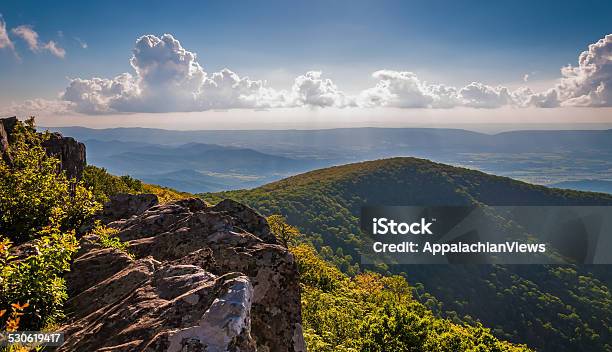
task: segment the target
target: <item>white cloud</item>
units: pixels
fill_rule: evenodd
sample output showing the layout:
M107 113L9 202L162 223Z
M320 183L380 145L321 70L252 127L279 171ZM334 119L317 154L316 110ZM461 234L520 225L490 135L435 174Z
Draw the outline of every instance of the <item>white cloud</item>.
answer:
M38 33L34 30L32 26L28 25L21 25L12 29L11 32L15 35L22 39L27 44L29 49L33 52L38 53L44 50L48 51L53 55L60 58L64 58L66 54L65 50L52 40L46 43L40 43Z
M61 96L62 100L72 103L75 110L82 113L93 114L108 113L122 111L138 111L132 108L138 101L139 93L139 89L132 75L126 73L118 76L112 79L98 78L94 78L85 80L79 78L71 79L70 83Z
M442 84L429 84L420 80L414 73L388 70L374 72L373 77L379 80L375 87L364 90L358 99L360 106L367 107L381 106L403 108L450 108L458 106L464 106L478 108L495 108L516 103L510 91L504 87L493 87L476 82L470 84L460 89Z
M300 106L325 107L343 107L355 105L353 101L345 96L330 79L322 78L322 72L318 71L310 71L305 74L297 77L294 82L291 93L291 105Z
M200 93L197 98L199 99L199 106L202 110L215 109L248 108L265 108L275 106L274 102L275 92L265 87L264 81L257 81L251 80L247 77L239 77L237 74L226 68L218 72L212 73L203 83Z
M47 43L43 45L43 48L47 50L53 55L60 58L64 58L66 54L66 52L63 48L59 47L57 43L51 40Z
M473 82L459 90L459 96L463 101L463 105L470 107L481 108L496 108L508 105L514 105L515 102L508 88L499 86L497 87L493 87L477 82Z
M16 35L26 42L28 46L31 51L39 51L38 38L38 33L33 30L31 26L25 25L21 25L11 30L14 35Z
M359 100L361 105L366 107L379 106L386 106L404 108L422 108L429 107L434 102L434 98L428 90L426 85L422 83L414 73L410 72L403 72L388 70L381 70L373 73L372 77L379 80L375 87L367 89L360 94Z
M495 108L506 106L526 107L531 106L546 108L562 106L612 106L612 33L607 35L587 48L580 56L576 67L569 66L562 68L561 82L556 86L543 92L535 93L526 88L520 88L514 91L502 86L494 87L478 82L474 82L460 89L443 85L431 85L421 81L414 73L385 70L377 71L372 75L379 80L375 87L363 91L359 98L360 105L365 107L378 106L385 106L405 108L448 108L456 106L464 106L478 108ZM527 82L530 78L530 74L525 74L522 81Z
M4 49L7 48L13 51L14 51L14 45L10 38L9 39L8 33L6 27L6 23L3 19L1 15L0 16L0 49Z
M612 106L612 34L589 46L579 57L578 67L563 67L560 83L545 91L536 93L525 87L512 90L502 86L493 86L478 82L473 82L463 87L456 87L422 81L415 73L407 71L380 70L373 73L372 77L377 80L375 85L353 96L345 94L331 79L324 77L320 71L310 71L295 78L292 87L286 90L280 90L269 87L265 81L241 76L227 68L217 72L207 73L197 59L197 54L182 47L181 43L170 34L160 36L148 35L137 38L130 63L134 73L123 73L113 78L71 79L69 85L60 96L62 101L61 108L88 114L105 114L125 112L186 112L216 109L247 109L301 107L333 108L356 107L364 108L381 107L408 108L443 108L465 107L489 109L504 107L533 107L548 108L562 106ZM52 41L41 45L37 33L28 26L19 26L12 31L25 41L32 50L47 50L59 57L66 53ZM25 108L48 107L54 111L62 110L52 104L30 101ZM7 46L12 45L6 33L4 23L0 21L0 42ZM531 72L523 77L525 81L530 79ZM6 38L2 39L2 27Z
M99 78L85 79L72 79L69 86L60 97L75 104L77 111L85 113L141 112L178 112L199 111L213 109L260 108L283 106L287 104L288 99L286 95L265 86L265 82L242 77L228 69L208 74L198 62L196 54L187 50L169 33L160 37L149 35L141 36L136 42L130 63L136 74L124 73L112 79Z
M546 91L528 96L525 104L524 105L528 106L532 106L546 108L550 108L559 107L560 103L558 95L557 90L552 88Z
M14 103L4 109L0 109L0 116L36 116L43 112L46 114L65 114L73 111L73 105L72 103L60 100L51 100L36 98L38 99L26 100L18 104Z
M578 67L569 66L562 68L562 78L560 83L556 88L563 106L612 106L612 34L608 34L597 42L589 45L588 50L581 53L578 60Z

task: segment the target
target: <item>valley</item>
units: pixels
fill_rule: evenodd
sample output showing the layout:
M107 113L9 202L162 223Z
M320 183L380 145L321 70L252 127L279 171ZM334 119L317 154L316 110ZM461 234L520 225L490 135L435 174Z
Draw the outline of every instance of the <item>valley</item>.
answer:
M612 130L536 131L519 131L498 133L493 135L457 129L409 128L364 128L320 130L180 131L138 128L92 129L80 127L62 127L50 129L74 136L86 144L90 162L119 175L128 174L146 181L194 193L257 187L289 176L319 168L361 161L400 156L412 156L486 172L536 184L566 187L572 189L601 192L609 192L609 188L599 186L612 180Z

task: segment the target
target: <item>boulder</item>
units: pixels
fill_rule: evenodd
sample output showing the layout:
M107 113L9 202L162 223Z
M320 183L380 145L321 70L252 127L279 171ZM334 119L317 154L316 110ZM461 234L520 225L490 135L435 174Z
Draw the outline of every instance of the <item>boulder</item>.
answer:
M72 268L66 279L71 298L66 302L66 312L72 312L66 325L60 329L66 333L65 342L58 351L245 351L292 352L306 351L302 333L298 271L294 258L288 250L272 241L265 219L250 208L235 202L227 202L220 206L210 207L200 200L193 198L153 206L143 211L137 208L135 213L123 212L124 218L108 222L108 226L117 229L119 238L129 243L129 255L113 248L102 248L93 235L84 236Z
M156 195L152 194L130 194L120 193L110 197L109 201L104 204L101 216L107 222L129 217L133 215L137 215L141 214L150 208L158 204L158 199Z

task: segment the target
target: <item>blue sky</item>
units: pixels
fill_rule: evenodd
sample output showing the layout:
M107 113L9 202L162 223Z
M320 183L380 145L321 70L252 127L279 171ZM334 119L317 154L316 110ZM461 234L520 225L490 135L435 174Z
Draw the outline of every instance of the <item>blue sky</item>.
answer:
M242 77L265 81L277 90L290 90L296 78L311 70L322 71L345 96L355 96L381 82L407 78L372 77L372 73L379 70L414 73L420 82L450 85L459 89L475 81L493 87L501 85L514 89L522 85L529 86L536 92L552 86L561 76L560 68L567 65L576 66L579 54L612 31L612 2L606 1L188 1L173 3L158 1L37 2L32 1L5 1L0 6L0 12L15 50L0 49L0 81L5 88L0 98L0 106L33 98L55 99L69 84L69 78L113 77L124 72L135 73L129 62L137 38L147 34L158 36L169 32L183 48L197 54L197 61L208 75L227 67ZM41 45L52 40L66 52L63 59L43 50L29 50L27 43L10 30L26 24L38 34ZM410 100L387 105L395 107L429 107L433 104L428 99L421 105ZM309 82L319 82L319 78L307 76ZM353 104L333 102L335 107ZM610 101L599 105L610 106Z

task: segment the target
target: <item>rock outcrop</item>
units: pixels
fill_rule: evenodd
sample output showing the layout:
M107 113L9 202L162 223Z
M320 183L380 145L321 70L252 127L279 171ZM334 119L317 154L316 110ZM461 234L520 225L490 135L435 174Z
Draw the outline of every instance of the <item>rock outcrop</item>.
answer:
M9 146L9 138L17 121L17 117L11 117L0 119L0 154L2 158L10 165L12 161L8 153L7 153Z
M110 197L110 200L104 206L101 215L101 220L107 223L118 219L127 218L134 215L139 215L143 213L148 209L158 204L158 198L153 194L117 194Z
M58 133L51 133L48 139L44 141L43 145L48 155L54 156L60 160L60 169L64 171L69 178L80 178L86 164L86 154L85 145L70 137L64 137ZM11 135L17 121L17 117L0 118L0 155L7 163L11 164L11 160L7 151L10 145Z
M65 171L68 178L75 178L80 179L86 164L86 158L85 145L77 141L71 137L65 137L58 133L51 133L50 138L44 141L43 145L48 154L55 157L60 160L60 168Z
M140 209L146 198L141 195L137 201L125 196L108 205L105 214L108 225L118 230L118 236L130 245L128 254L112 248L103 248L92 234L81 238L81 248L66 279L71 297L65 305L70 319L62 329L66 334L66 339L59 351L252 351L269 352L305 351L301 325L299 282L296 264L291 253L277 243L264 218L244 205L228 200L212 207L197 199L187 199Z

